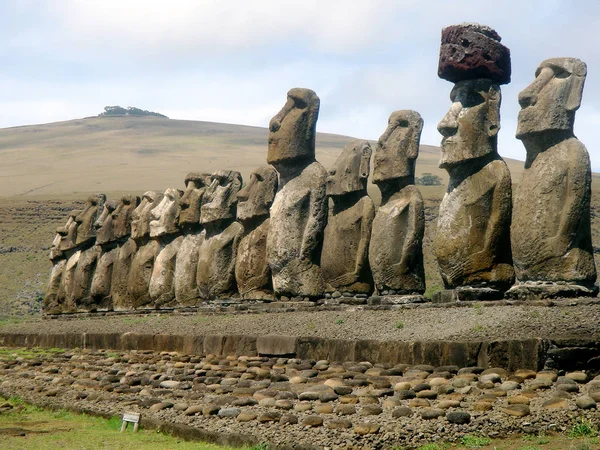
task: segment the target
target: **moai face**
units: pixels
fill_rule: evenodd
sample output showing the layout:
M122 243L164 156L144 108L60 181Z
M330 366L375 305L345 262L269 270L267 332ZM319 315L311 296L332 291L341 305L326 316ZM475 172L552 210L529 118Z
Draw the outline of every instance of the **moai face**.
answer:
M408 110L394 111L388 121L388 127L379 140L375 151L373 179L374 184L381 182L414 175L415 162L418 156L420 139L423 126L423 120L417 112Z
M179 204L179 200L181 196L181 192L173 188L169 188L164 192L162 199L158 205L150 211L150 216L151 220L150 225L150 237L158 237L178 232L178 222L180 209Z
M94 225L96 229L96 244L106 244L115 240L114 229L114 225L112 213L116 208L116 202L110 201L104 204L102 213L99 216Z
M53 261L53 260L57 259L62 256L63 256L63 252L60 250L60 246L61 240L62 238L60 234L56 233L53 241L52 244L49 255L49 259Z
M113 228L114 234L116 239L120 239L128 236L131 232L132 213L140 203L140 199L138 196L128 195L124 195L112 214Z
M237 197L238 201L237 208L237 219L241 221L248 220L257 217L269 215L269 209L274 199L278 184L278 179L276 170L273 167L267 166L258 168L252 173L246 186L238 192Z
M315 150L316 125L318 117L320 102L319 98L314 91L308 89L294 88L287 93L287 102L278 114L270 120L267 162L276 166L280 163L284 164L289 161L293 161L297 159L314 159Z
M516 137L520 139L527 136L548 131L573 131L575 111L580 107L587 70L586 63L574 58L552 58L542 62L537 69L535 75L535 80L519 94L519 101L521 108L518 118L518 125Z
M180 200L181 212L179 218L179 225L190 225L199 224L202 200L207 187L211 182L211 178L210 174L189 173L185 179L186 190Z
M331 196L340 196L348 193L365 190L370 170L370 159L372 154L372 150L368 141L354 141L347 145L337 159L333 166L328 172L326 183L326 195Z
M68 220L64 227L57 228L57 232L61 237L61 241L58 248L62 251L70 250L76 247L76 241L78 224L76 223L76 217L83 212L80 210L75 210L70 212Z
M159 203L162 198L162 195L154 191L149 191L143 194L140 204L136 207L132 213L131 228L131 237L134 239L140 239L149 235L150 229L149 222L150 224L150 211Z
M438 167L445 168L450 167L468 160L481 157L497 151L497 135L500 128L500 114L501 92L499 86L489 79L476 79L457 82L450 94L452 105L447 113L438 125L438 130L443 136L441 144L441 160Z
M82 244L94 239L96 238L94 223L101 212L107 197L103 194L96 194L89 197L82 212L75 218L78 225L76 243L78 245Z
M235 219L236 213L237 194L241 188L242 182L242 178L240 173L236 171L231 171L219 170L212 175L212 181L205 193L205 200L201 208L201 216L200 220L202 224L206 224L225 219Z

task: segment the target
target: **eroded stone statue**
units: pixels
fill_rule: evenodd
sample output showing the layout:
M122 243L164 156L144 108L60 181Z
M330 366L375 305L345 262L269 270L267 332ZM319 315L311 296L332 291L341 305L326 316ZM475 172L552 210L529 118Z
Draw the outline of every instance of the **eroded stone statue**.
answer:
M244 230L239 246L237 254L235 272L238 291L242 299L275 300L272 286L271 273L267 260L266 249L266 244L269 225L269 209L273 202L277 188L278 178L276 170L269 166L258 168L252 173L246 186L238 192L237 219L243 226Z
M183 238L180 234L179 224L181 191L170 188L164 192L161 202L150 212L151 219L150 226L150 237L160 242L160 250L155 259L149 286L149 291L153 306L157 308L174 306L175 300L174 278L176 263L176 256Z
M279 187L270 211L271 217L267 241L267 257L272 273L274 291L278 296L318 298L324 294L324 283L319 262L327 208L325 187L327 174L325 170L315 159L315 140L320 101L318 97L312 90L297 88L288 91L287 101L282 109L270 122L267 162L275 167L279 175Z
M198 302L198 287L196 279L200 244L202 240L201 234L202 228L200 223L201 207L207 187L211 184L211 175L206 173L189 173L185 179L186 189L179 202L181 210L179 218L179 225L184 236L176 256L174 287L177 304L181 306L195 306Z
M124 195L112 214L113 230L114 236L116 240L122 241L127 238L128 238L131 232L132 214L139 204L141 199L137 196L129 195Z
M473 49L474 55L466 66L461 68L462 76L450 79L456 82L450 96L452 104L448 112L438 125L438 131L442 134L440 167L448 171L450 178L448 187L440 206L434 245L434 250L445 287L450 290L439 294L438 301L455 300L500 299L514 281L510 243L510 231L512 200L512 191L510 174L507 166L497 152L497 137L500 126L501 91L498 83L507 83L510 79L510 60L486 58L485 48L502 48L499 36L492 30L478 25L461 25L464 35L476 33L485 44ZM489 72L503 75L487 78L472 78L485 65ZM462 35L459 30L445 37L459 43ZM507 54L498 50L497 55Z
M575 58L552 58L542 62L537 69L535 80L518 95L521 108L518 119L517 138L523 141L527 154L523 177L516 190L511 236L515 268L519 283L509 291L508 296L517 298L595 296L598 291L591 235L590 221L591 169L589 156L585 146L574 136L573 129L576 110L580 107L587 70L585 63Z
M204 228L201 234L201 240L199 250L197 272L198 297L203 300L207 300L232 297L237 291L235 279L235 263L240 239L243 232L243 226L235 221L236 211L237 195L242 186L242 178L239 172L233 171L219 170L212 175L212 181L205 194L205 200L201 208L200 220Z
M375 151L373 181L381 191L382 200L373 222L369 253L369 259L377 293L382 296L387 297L386 301L401 303L423 301L425 286L422 246L425 222L422 196L414 184L416 160L418 156L420 139L424 121L417 112L409 110L394 111L389 119L387 128L379 140Z
M79 246L93 245L96 237L95 223L98 217L102 212L106 197L104 194L96 194L89 197L87 200L83 210L76 218L77 224L77 231L76 244Z
M327 293L332 293L337 291L346 295L371 294L373 290L373 281L368 259L368 252L371 235L371 229L375 214L375 208L372 200L367 194L367 181L370 171L371 147L368 141L354 141L347 145L337 159L327 177L326 194L330 201L327 223L324 233L323 246L321 257L321 266Z
M89 309L100 310L107 310L112 309L112 302L110 297L110 293L114 261L118 252L118 247L114 231L114 212L118 205L113 201L109 201L105 203L102 212L96 221L95 225L96 229L96 245L100 250L100 255L93 275L90 292L92 305Z

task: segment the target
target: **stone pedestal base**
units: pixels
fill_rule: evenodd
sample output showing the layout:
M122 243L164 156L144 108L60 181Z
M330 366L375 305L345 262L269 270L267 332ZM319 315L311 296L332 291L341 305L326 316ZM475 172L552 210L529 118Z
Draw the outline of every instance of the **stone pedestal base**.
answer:
M557 282L530 282L520 282L505 293L506 298L521 300L539 299L562 298L587 297L596 297L600 289L595 285L589 286Z
M373 306L378 305L397 305L415 303L423 303L427 301L422 295L418 294L410 294L406 295L393 295L379 296L375 295L369 298L368 304Z
M432 303L448 303L460 301L475 301L498 300L502 300L504 297L504 292L500 290L487 287L461 287L451 290L443 290L435 293L432 297Z

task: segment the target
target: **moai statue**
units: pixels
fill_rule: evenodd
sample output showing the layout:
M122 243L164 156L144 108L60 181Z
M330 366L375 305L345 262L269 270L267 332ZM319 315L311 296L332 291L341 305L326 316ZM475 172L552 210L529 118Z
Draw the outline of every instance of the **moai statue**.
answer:
M527 154L523 177L517 188L514 207L511 234L513 254L518 283L506 295L515 298L538 298L596 296L599 290L595 283L597 274L593 254L590 223L591 171L589 155L584 145L575 136L573 130L576 109L580 107L587 70L585 63L575 58L554 58L543 61L537 69L535 80L519 94L520 110L516 137L523 141Z
M277 297L296 297L315 299L323 296L325 287L319 263L327 211L326 192L327 171L315 160L315 149L316 127L320 103L318 96L312 90L296 88L290 90L287 95L287 102L279 113L270 121L267 162L275 167L279 175L278 191L270 211L271 218L267 241L267 257L272 273L274 291Z
M112 309L112 305L110 293L114 261L118 252L118 245L116 241L114 230L114 212L117 207L116 201L109 201L105 203L102 212L96 221L95 225L96 229L96 245L100 250L100 254L92 280L90 289L91 301L94 310L99 311L104 311Z
M143 209L139 210L139 207L132 213L131 236L135 241L137 249L131 263L128 278L127 292L132 309L152 308L152 299L150 296L149 287L155 260L160 250L161 246L159 241L154 239L150 239L150 223L152 219L151 211L162 201L163 194L154 192L144 193L144 198L147 198L147 202Z
M130 237L133 218L133 214L141 203L140 196L124 195L112 214L113 233L118 244L118 251L115 255L111 279L110 294L113 309L121 310L130 308L127 291L129 272L133 257L137 249L136 241ZM148 199L144 205L146 208Z
M52 268L48 285L45 292L43 310L45 314L55 315L61 313L63 304L65 300L65 286L63 278L67 261L72 255L76 246L76 235L77 225L75 218L81 211L72 211L69 216L66 225L58 228L51 248L49 257L52 264Z
M273 202L277 188L278 178L276 170L269 166L257 168L251 175L248 183L237 195L238 200L237 209L237 220L243 225L244 231L239 246L237 254L235 272L238 291L242 299L265 300L275 300L272 286L271 271L267 262L266 247L267 235L269 227L269 209Z
M327 177L326 194L330 201L327 223L324 231L323 246L321 257L321 266L327 293L339 292L346 296L362 295L366 297L373 292L373 281L368 259L368 252L375 209L373 202L367 193L367 181L370 171L371 147L368 141L354 141L347 145L337 159Z
M440 206L434 245L434 250L446 290L436 294L434 302L463 300L490 300L503 298L504 292L515 282L510 245L510 231L512 200L512 190L510 174L507 166L497 152L497 137L500 126L501 85L510 82L510 54L508 49L500 43L500 37L493 29L477 24L463 24L443 29L438 76L456 83L450 94L452 106L438 125L438 131L442 134L440 167L449 172L449 184Z
M118 255L114 263L111 291L114 310L126 310L133 309L141 305L148 305L151 301L148 290L155 255L158 248L158 243L149 241L149 235L150 211L162 200L162 194L152 191L144 193L140 202L130 215L131 223L125 227L130 229L130 238L120 246ZM146 245L150 246L144 249ZM150 257L146 258L149 253Z
M180 236L179 221L181 192L170 187L164 193L161 202L151 211L150 234L151 238L158 241L160 245L160 250L156 257L149 285L149 291L153 306L156 308L173 307L175 302L174 278L176 263L176 256L184 236Z
M196 281L198 264L199 250L202 240L200 219L202 202L207 188L211 183L211 174L189 173L185 179L186 188L179 202L181 210L179 218L179 225L184 236L176 256L174 280L174 287L177 306L195 306L198 302L198 286Z
M411 303L424 301L425 281L422 247L425 223L423 198L415 185L415 165L419 150L420 138L423 126L423 120L417 112L409 110L400 110L392 113L388 121L388 127L379 140L375 151L374 160L373 183L377 185L381 192L382 200L373 222L369 252L369 259L377 293L385 303Z
M91 298L91 285L97 262L100 255L100 248L95 245L96 235L96 230L95 223L103 211L106 198L105 194L96 194L89 197L81 214L76 217L77 225L77 237L76 242L81 251L75 270L72 291L72 300L68 304L74 304L76 310L81 311L92 311L95 309Z
M212 175L212 181L204 195L205 199L201 208L200 220L204 228L201 234L201 241L199 249L197 273L198 297L202 300L209 300L232 297L237 291L235 279L235 263L240 239L243 232L243 226L235 221L236 211L237 195L242 185L242 178L239 172L233 171L219 170Z

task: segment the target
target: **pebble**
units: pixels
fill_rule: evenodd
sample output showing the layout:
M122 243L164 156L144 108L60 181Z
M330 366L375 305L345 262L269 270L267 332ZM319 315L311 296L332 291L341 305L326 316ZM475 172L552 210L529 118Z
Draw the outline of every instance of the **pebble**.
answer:
M529 406L520 404L516 404L514 405L510 405L505 408L501 409L505 414L517 417L522 417L526 416L530 414L530 410Z
M392 413L392 418L410 417L414 415L414 411L409 407L405 406L401 406L399 407L394 409Z
M468 424L471 420L471 416L468 412L462 411L451 411L446 413L446 418L450 423L459 424Z
M426 420L429 420L437 418L445 415L445 411L444 411L440 409L431 408L427 408L421 412L421 417Z
M302 420L302 425L312 427L318 427L323 425L323 418L317 415L310 415L306 417Z
M328 421L326 425L329 429L347 429L352 428L352 422L346 419L335 419Z
M588 395L584 395L579 397L576 399L576 404L578 408L583 409L591 409L596 408L597 404L595 400L589 396Z
M359 435L361 435L374 434L379 432L380 428L380 425L378 424L366 422L362 422L354 425L353 432Z

